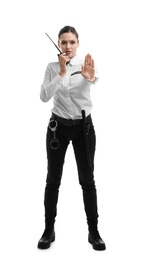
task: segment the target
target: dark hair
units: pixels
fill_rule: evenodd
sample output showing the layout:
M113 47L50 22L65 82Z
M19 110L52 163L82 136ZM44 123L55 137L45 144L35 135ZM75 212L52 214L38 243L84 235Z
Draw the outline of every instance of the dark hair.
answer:
M71 26L66 26L64 27L60 30L58 35L58 39L60 39L60 37L63 33L67 33L70 32L76 35L77 40L79 36L75 28Z

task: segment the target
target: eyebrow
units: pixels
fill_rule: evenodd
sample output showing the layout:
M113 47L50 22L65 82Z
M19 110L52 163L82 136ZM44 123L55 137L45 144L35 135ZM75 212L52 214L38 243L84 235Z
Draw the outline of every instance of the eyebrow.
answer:
M77 40L60 40L62 42L66 42L68 41L73 42L71 41L75 42Z

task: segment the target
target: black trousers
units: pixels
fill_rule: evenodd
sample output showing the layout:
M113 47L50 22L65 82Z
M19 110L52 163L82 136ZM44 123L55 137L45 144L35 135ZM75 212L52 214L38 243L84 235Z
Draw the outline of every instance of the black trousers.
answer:
M57 127L56 134L60 144L59 148L56 150L51 149L50 144L51 140L53 137L53 133L48 125L46 140L47 158L47 178L46 183L44 200L45 212L45 220L46 228L52 229L54 225L57 212L57 205L59 189L61 182L63 168L65 156L69 143L72 142L73 147L78 170L79 184L81 185L83 193L84 209L85 209L89 231L93 232L93 231L97 230L98 209L97 204L97 195L94 178L94 159L96 144L96 137L91 115L89 115L88 122L90 125L88 137L90 154L91 158L92 165L90 168L88 165L86 153L85 142L83 128L83 124L69 126L59 122Z

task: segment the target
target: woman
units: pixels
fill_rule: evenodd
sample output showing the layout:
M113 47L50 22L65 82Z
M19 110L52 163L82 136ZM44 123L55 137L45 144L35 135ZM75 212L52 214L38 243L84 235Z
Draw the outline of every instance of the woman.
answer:
M78 170L79 182L82 188L84 205L87 219L88 229L88 240L92 245L95 250L105 250L106 247L104 242L100 236L98 229L98 218L97 197L94 178L94 159L96 140L94 128L91 116L92 102L91 104L90 90L91 84L96 84L98 77L97 72L95 68L94 61L91 55L87 54L84 61L78 58L77 53L77 49L79 46L78 34L74 27L66 26L61 29L58 35L58 47L61 49L62 53L59 57L58 62L49 63L46 70L44 80L41 89L40 97L43 102L47 102L54 96L54 104L51 117L48 126L46 142L48 166L48 170L46 183L44 200L45 212L45 229L43 234L38 243L38 248L43 249L49 248L51 243L55 240L55 233L54 226L57 213L57 205L59 189L61 181L63 167L66 151L70 141L72 141L74 151Z

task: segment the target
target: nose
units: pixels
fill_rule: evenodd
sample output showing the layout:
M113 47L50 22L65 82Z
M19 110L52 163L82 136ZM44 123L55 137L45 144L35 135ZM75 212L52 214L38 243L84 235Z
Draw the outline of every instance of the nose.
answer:
M70 43L66 43L68 44L66 45L67 49L70 49L70 45L71 47Z

